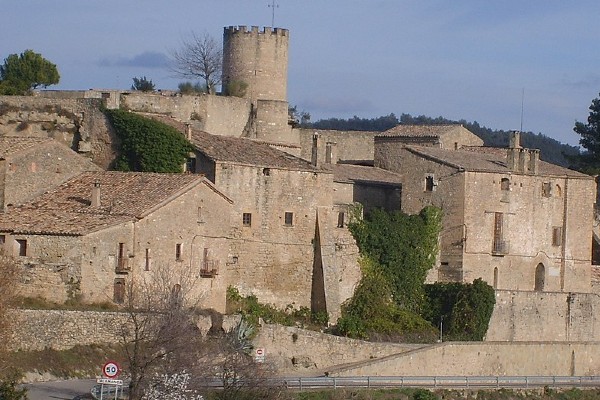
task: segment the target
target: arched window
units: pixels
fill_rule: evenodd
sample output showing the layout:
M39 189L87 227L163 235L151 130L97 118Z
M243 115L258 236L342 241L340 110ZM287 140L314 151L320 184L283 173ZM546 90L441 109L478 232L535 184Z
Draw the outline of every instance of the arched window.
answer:
M545 268L543 264L539 263L536 268L535 273L535 283L534 290L537 291L542 291L544 290L545 282Z
M498 288L498 269L496 266L494 269L493 284L493 288L496 289Z

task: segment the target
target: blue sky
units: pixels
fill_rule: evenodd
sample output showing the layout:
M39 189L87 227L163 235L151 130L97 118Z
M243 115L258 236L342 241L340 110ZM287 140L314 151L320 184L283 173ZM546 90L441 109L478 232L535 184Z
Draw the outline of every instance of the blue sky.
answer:
M474 121L494 129L519 129L521 122L521 103L524 99L523 129L547 135L565 143L576 145L579 137L571 131L575 121L586 121L590 102L600 93L600 1L478 0L434 1L368 0L278 0L275 10L275 26L290 29L288 101L311 114L313 120L332 117L347 118L355 115L365 118L405 113ZM237 25L271 26L271 0L0 0L0 59L31 48L59 66L62 81L52 89L130 88L133 77L147 76L160 89L176 89L181 79L173 77L167 66L169 50L178 48L191 33L207 33L221 41L224 26Z

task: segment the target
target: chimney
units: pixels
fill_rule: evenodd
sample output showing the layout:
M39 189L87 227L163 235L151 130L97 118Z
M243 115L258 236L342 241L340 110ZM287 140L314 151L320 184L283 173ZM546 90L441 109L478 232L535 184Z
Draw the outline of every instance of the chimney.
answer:
M185 124L186 128L186 137L188 141L191 141L192 137L192 130L190 122Z
M336 164L338 160L337 157L337 152L336 143L334 142L327 142L326 144L325 163L328 164Z
M529 152L529 172L535 175L537 175L539 166L539 157L540 151L537 149L530 149Z
M509 134L509 148L521 148L520 141L520 131L511 131Z
M510 171L516 171L518 157L517 150L513 148L508 148L507 153L507 166Z
M96 180L92 189L91 202L91 206L94 207L99 207L100 205L100 185L99 181Z
M312 147L311 164L315 167L319 168L320 166L319 158L320 142L320 136L318 132L313 133Z
M527 164L527 159L526 161L527 155L528 153L526 149L519 148L516 150L518 153L518 161L517 170L522 173L526 172Z

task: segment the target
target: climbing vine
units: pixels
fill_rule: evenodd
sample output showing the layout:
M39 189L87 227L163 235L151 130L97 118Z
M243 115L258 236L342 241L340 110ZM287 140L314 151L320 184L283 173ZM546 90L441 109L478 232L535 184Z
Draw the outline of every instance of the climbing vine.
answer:
M351 222L349 228L355 239L362 255L370 259L381 268L383 274L390 285L392 297L400 308L414 312L419 313L425 299L425 294L423 286L427 273L434 265L438 250L438 236L441 229L441 222L442 214L440 209L431 206L423 209L418 215L408 215L399 211L389 212L379 209L372 210L364 219Z
M188 156L189 152L193 151L193 147L179 131L167 125L124 110L105 110L107 116L113 127L120 142L119 155L114 163L114 169L123 171L160 172L182 172L182 168Z

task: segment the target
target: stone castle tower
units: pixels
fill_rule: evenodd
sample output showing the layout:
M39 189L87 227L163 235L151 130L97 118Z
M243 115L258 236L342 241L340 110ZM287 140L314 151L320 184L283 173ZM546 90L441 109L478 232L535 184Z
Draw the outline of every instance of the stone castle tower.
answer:
M223 92L227 94L228 84L236 82L242 82L247 85L244 97L251 102L252 109L250 123L249 136L270 141L289 142L291 129L288 123L287 78L289 33L288 29L265 27L261 30L256 26L249 28L245 26L231 26L224 28L223 43L223 60L222 73Z
M240 81L247 84L245 97L249 99L256 105L258 100L264 100L287 101L287 78L289 31L286 29L265 27L261 32L257 26L250 27L242 26L237 27L232 26L224 28L223 43L223 71L222 80L225 93L230 82Z

